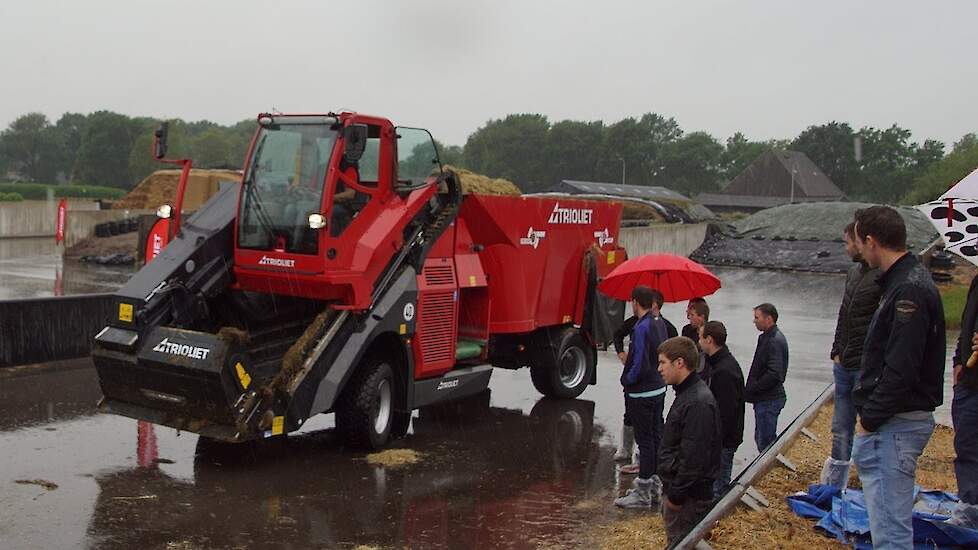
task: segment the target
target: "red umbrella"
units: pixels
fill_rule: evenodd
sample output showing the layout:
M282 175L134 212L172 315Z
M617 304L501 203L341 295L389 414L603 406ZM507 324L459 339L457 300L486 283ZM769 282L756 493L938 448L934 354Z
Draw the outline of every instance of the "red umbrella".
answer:
M666 302L678 302L713 294L722 286L720 280L703 266L685 257L669 254L647 254L630 259L618 266L602 281L598 284L598 289L608 296L621 300L629 300L633 289L637 286L642 285L656 289L662 293Z

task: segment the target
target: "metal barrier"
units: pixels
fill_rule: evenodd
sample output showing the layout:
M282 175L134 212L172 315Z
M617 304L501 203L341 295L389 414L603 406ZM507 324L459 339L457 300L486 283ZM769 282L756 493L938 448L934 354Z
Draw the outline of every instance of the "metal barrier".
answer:
M9 300L0 301L0 368L5 367L81 357L90 353L94 336L106 325L112 314L113 295L107 293L83 295Z
M809 425L824 405L834 397L834 384L829 384L815 400L810 404L784 429L776 440L732 481L732 485L726 494L694 528L682 539L670 548L681 550L696 548L710 548L701 541L713 528L716 523L731 512L741 501L747 491L756 481L767 473L782 451L788 448L805 427Z

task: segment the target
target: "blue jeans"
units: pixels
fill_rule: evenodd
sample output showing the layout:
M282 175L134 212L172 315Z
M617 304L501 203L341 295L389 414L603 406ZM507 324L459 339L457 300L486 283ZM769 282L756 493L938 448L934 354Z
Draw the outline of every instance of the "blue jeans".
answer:
M952 406L952 420L954 428L954 445L956 456L954 463L959 498L965 503L973 505L978 504L978 390L959 384L954 387Z
M927 444L934 429L933 414L926 420L909 420L893 417L875 432L863 435L856 434L852 455L862 485L869 518L871 536L874 550L913 549L912 514L914 498L915 472L918 458Z
M734 456L737 448L735 447L728 448L724 447L721 451L720 471L719 476L715 481L713 487L714 498L719 499L726 490L731 481Z
M859 371L847 369L834 362L833 367L833 376L835 385L834 396L834 410L831 429L833 438L831 456L834 460L848 461L851 457L855 427L856 411L852 398L852 391L858 378Z
M763 452L777 437L777 428L778 418L786 402L785 398L773 400L756 402L753 406L755 417L755 440L759 452Z

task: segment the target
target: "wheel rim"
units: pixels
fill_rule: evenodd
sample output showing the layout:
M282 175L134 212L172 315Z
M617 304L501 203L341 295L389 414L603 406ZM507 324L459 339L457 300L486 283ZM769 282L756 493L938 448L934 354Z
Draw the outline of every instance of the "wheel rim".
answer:
M559 366L559 371L560 381L563 386L569 388L573 388L579 385L584 379L587 369L587 359L583 350L577 347L568 347L561 356Z
M377 434L383 433L386 429L390 419L392 396L390 383L386 378L380 381L377 390L378 396L375 408L374 423L374 429Z

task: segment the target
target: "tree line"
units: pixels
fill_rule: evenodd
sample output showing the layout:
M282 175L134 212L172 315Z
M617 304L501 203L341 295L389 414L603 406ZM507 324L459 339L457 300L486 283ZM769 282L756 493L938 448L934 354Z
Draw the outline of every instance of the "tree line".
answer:
M851 200L918 203L931 200L978 165L978 136L967 133L948 150L939 140L911 141L911 131L895 124L887 128L863 127L857 130L842 121L809 126L793 139L753 140L738 132L722 141L703 131L685 131L674 118L650 113L614 122L565 120L553 122L541 114L514 114L490 121L472 133L463 146L438 144L443 163L514 181L526 192L544 191L563 179L663 186L691 196L719 191L767 149L788 149L806 153ZM127 189L161 166L148 154L158 120L147 117L131 117L106 110L88 114L66 113L53 123L42 113L29 113L17 118L0 135L0 178L9 173L24 181L98 184ZM226 127L209 121L171 121L170 156L194 158L195 166L207 168L240 168L255 126L253 118Z

